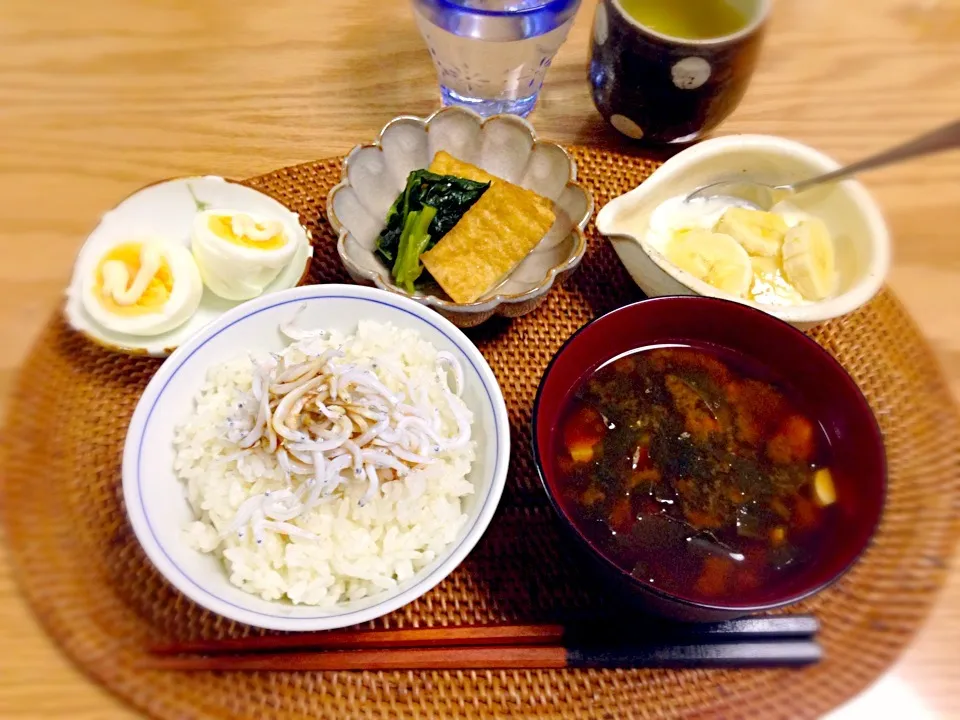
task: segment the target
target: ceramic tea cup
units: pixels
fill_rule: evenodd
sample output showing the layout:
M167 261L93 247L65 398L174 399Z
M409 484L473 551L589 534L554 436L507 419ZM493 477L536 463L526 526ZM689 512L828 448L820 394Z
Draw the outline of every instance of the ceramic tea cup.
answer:
M742 18L740 28L726 34L698 39L669 35L642 23L626 10L630 0L599 0L594 20L589 77L594 103L602 115L622 134L650 145L693 142L717 126L733 112L745 93L756 64L772 0L726 0ZM684 13L685 0L675 0L668 6ZM696 3L691 2L688 12L696 12Z

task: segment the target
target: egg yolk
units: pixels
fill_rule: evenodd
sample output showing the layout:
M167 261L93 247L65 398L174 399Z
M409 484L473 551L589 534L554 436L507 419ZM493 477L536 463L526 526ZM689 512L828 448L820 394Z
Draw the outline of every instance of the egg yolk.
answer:
M286 238L282 232L264 240L255 240L243 235L237 235L233 229L233 218L229 215L214 215L209 218L208 227L216 236L230 243L243 247L264 250L274 250L282 248L286 243Z
M166 260L161 258L160 266L139 298L131 304L124 305L116 302L113 296L103 290L104 281L103 266L110 262L120 262L126 267L128 276L128 288L132 285L140 269L142 247L140 243L131 242L118 245L105 254L98 265L95 285L96 295L103 307L111 313L122 316L131 316L142 315L161 311L169 299L174 283L173 274Z

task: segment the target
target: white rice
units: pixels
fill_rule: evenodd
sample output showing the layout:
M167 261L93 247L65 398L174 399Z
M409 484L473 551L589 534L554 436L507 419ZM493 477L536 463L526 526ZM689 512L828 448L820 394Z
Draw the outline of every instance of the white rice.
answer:
M223 428L231 409L252 386L253 360L242 358L212 368L195 401L195 413L175 429L175 472L184 483L187 497L197 518L184 531L192 547L222 559L231 583L266 600L288 599L294 603L332 608L340 603L360 600L396 587L431 563L456 537L467 520L461 505L462 498L475 492L473 484L466 479L475 457L475 443L441 454L433 464L418 467L403 478L383 484L377 496L363 507L357 502L367 488L366 480L348 482L323 503L291 522L320 539L310 540L266 532L260 545L249 531L241 537L228 529L240 505L250 496L287 487L284 473L273 455L260 450L237 459L237 447L223 438ZM448 408L436 375L437 349L415 331L362 320L354 336L332 333L328 339L310 340L311 351L340 346L348 362L371 369L392 392L406 395L395 373L399 368L428 388L428 403L441 411L444 434L456 434L456 420Z

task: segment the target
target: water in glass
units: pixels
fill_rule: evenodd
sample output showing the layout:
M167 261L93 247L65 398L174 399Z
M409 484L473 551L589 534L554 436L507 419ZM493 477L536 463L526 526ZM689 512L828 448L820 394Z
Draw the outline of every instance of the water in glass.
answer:
M526 117L535 105L547 71L555 54L567 35L581 0L413 0L415 16L436 67L443 104L466 106L485 116L501 113L512 113Z

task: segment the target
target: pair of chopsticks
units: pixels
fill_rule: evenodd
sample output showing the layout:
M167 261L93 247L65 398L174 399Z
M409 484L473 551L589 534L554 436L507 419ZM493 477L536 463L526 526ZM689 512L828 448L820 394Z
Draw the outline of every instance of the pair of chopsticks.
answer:
M336 671L363 670L471 670L674 667L769 667L800 666L818 662L823 653L814 638L819 626L817 619L808 615L746 618L708 625L690 625L632 631L623 628L599 630L584 626L573 630L560 625L502 625L446 627L372 631L333 631L192 642L177 642L153 646L141 667L179 671Z

